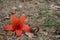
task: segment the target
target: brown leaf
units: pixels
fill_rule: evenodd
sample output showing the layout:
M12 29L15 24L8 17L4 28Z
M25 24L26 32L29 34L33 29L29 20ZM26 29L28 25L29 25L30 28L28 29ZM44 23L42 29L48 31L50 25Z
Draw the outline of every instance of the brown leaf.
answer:
M60 36L60 30L56 30L55 33L55 34L59 34Z

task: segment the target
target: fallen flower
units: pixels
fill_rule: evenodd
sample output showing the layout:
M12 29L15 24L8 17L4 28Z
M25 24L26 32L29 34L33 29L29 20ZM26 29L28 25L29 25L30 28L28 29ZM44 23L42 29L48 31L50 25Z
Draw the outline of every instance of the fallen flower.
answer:
M4 27L4 30L10 31L8 30L16 31L16 36L21 36L21 35L23 31L28 32L30 32L30 27L29 26L24 24L24 22L26 18L26 17L27 16L23 15L18 19L17 20L14 14L11 14L10 16L11 24Z

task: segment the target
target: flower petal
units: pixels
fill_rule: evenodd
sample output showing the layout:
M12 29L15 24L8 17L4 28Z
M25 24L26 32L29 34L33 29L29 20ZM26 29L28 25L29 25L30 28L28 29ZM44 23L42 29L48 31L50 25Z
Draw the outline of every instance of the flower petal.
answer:
M27 31L25 32L30 32L30 27L29 26L24 24L22 28L22 30Z
M17 38L19 36L21 36L22 32L22 30L20 30L16 29L16 34Z
M12 25L8 25L3 28L8 31L9 30L14 30L13 26Z
M12 25L16 25L17 24L17 20L14 14L11 14L10 18Z
M24 15L20 17L18 21L20 25L23 24L26 18L26 16Z

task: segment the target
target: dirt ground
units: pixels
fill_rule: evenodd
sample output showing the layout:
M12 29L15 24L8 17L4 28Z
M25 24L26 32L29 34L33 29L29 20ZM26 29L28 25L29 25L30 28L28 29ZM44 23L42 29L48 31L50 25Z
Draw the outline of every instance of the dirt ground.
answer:
M56 30L60 30L60 0L0 0L0 40L60 40L60 31L56 33ZM31 28L35 27L39 27L39 30L36 34L38 35L35 37L30 36L32 37L28 37L30 34L27 36L23 34L22 35L21 37L16 37L15 32L14 30L14 32L10 31L5 31L3 27L9 24L10 24L9 15L9 13L10 15L12 11L16 16L18 19L22 14L23 16L23 14L27 16L27 18L25 22L25 23L31 27ZM59 32L59 36L58 34Z

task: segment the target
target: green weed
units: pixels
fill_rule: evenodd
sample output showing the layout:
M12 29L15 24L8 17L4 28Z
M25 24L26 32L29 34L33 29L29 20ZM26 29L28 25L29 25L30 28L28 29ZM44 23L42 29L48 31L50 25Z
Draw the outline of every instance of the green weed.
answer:
M0 4L1 3L4 1L0 0Z
M58 23L56 18L48 17L45 21L44 19L44 23L45 27L54 27L56 29L60 29L60 27L59 23Z

